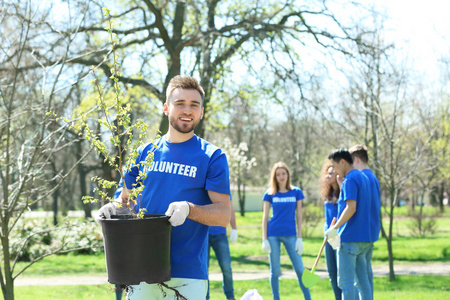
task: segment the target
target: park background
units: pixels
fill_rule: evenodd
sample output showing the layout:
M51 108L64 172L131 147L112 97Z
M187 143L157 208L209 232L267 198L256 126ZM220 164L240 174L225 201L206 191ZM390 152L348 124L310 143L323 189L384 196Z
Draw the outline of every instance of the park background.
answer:
M168 81L176 74L187 74L197 77L205 89L205 117L195 133L224 149L228 156L233 187L233 203L237 211L242 245L232 245L233 257L245 269L268 270L268 263L260 248L260 199L266 187L271 166L277 161L285 161L291 170L293 184L301 187L306 196L304 208L305 266L317 251L321 238L322 206L317 189L321 166L331 149L360 143L369 146L370 164L381 183L383 227L374 257L375 262L389 266L387 279L378 285L420 290L423 282L426 296L431 290L448 296L448 289L441 278L400 279L395 274L395 265L404 262L449 262L448 215L445 198L449 179L449 68L450 56L445 1L398 1L395 7L376 6L371 1L218 1L2 1L0 23L0 87L1 249L1 287L5 299L14 299L14 280L23 276L59 272L57 265L62 261L64 271L75 265L85 266L85 270L73 271L81 276L90 270L88 261L104 271L99 227L92 222L92 213L104 203L84 203L81 196L94 195L93 175L117 181L119 176L81 133L88 123L95 135L107 145L110 137L99 125L100 116L92 69L103 86L105 100L114 98L112 76L118 80L133 120L143 119L149 126L148 133L153 138L158 130L164 133L168 125L161 110ZM109 22L103 11L104 6L111 10L112 30L118 43L112 52L108 31ZM114 52L121 72L112 74ZM50 217L34 217L36 212L50 212ZM327 292L329 286L323 283L315 292ZM287 292L298 293L292 282ZM257 285L267 289L268 281ZM254 285L247 282L241 289Z

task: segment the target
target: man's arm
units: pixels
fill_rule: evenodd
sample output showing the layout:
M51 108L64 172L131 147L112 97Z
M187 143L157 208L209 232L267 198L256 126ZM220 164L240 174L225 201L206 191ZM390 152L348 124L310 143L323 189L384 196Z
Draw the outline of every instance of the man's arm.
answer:
M346 223L354 214L356 211L357 202L354 200L346 200L346 207L342 213L340 217L337 221L333 227L334 228L336 229L340 227Z
M230 222L231 228L236 230L237 229L236 220L235 211L233 206L231 203L231 211Z
M190 210L190 212L187 218L205 225L212 226L219 226L226 227L230 222L231 210L231 206L230 195L226 194L219 193L208 190L208 194L212 204L206 205L197 205L193 203L188 202Z

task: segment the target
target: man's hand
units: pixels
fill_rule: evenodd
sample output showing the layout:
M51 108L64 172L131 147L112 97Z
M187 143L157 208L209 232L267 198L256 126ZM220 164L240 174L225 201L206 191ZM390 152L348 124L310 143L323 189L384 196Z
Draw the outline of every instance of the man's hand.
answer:
M270 254L271 253L271 249L270 244L268 240L269 239L263 239L262 243L262 247L263 251Z
M130 209L129 211L128 207L121 203L115 202L111 202L101 207L94 216L95 221L99 224L101 224L101 221L107 219L111 219L112 214L113 215L127 215L131 214Z
M187 201L182 201L178 202L174 202L170 204L166 212L165 211L165 215L170 217L169 221L173 227L178 226L183 224L188 216L189 216L190 211L190 207Z
M302 238L297 238L295 246L295 251L296 249L297 254L301 256L303 252L303 245Z
M238 238L238 236L237 229L232 229L230 233L230 242L233 243L237 242Z
M329 229L324 232L324 233L327 237L330 240L334 238L335 236L336 238L337 233L337 229L333 228L335 227L330 227Z
M328 239L328 242L335 251L337 249L340 248L341 244L341 240L339 235L336 235L334 238L330 239Z

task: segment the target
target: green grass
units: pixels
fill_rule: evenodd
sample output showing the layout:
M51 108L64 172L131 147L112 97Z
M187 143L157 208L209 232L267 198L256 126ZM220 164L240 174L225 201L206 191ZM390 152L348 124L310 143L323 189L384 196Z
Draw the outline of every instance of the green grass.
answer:
M447 214L437 220L438 230L434 235L424 238L418 238L411 236L411 219L404 217L397 218L393 229L394 236L393 245L395 261L394 266L401 264L433 262L441 262L448 263L450 259L450 246L448 242L448 238L450 231L450 219ZM232 257L232 267L234 272L264 271L268 273L269 265L267 254L261 250L261 224L262 212L247 212L243 218L238 212L237 219L239 238L237 243L229 245ZM449 294L447 277L439 276L398 276L395 282L389 283L387 278L375 278L376 299L441 299L448 298ZM105 258L103 254L96 255L72 255L50 256L32 266L21 276L30 277L42 276L87 275L101 274L106 276ZM16 299L114 299L111 285L90 285L86 286L30 287L16 287ZM303 261L306 268L311 268L323 240L321 223L313 232L312 237L304 238L304 248ZM271 299L270 283L266 280L235 281L236 295L242 296L246 290L256 288L265 299ZM382 265L387 266L388 257L385 239L381 238L375 245L372 263L374 267ZM299 299L300 290L295 279L282 279L280 286L283 292L282 299ZM313 299L331 299L332 296L328 281L322 279L318 285L312 288ZM223 295L220 282L211 282L211 299L223 299ZM281 259L282 270L292 270L291 262L282 246ZM211 252L210 272L221 272L213 252ZM322 256L318 266L318 270L325 270L325 260ZM26 263L19 263L18 269Z
M375 299L380 300L399 300L422 299L447 299L450 295L450 289L448 285L448 278L443 276L397 276L397 280L393 282L389 282L387 278L374 278L375 293ZM37 299L58 300L62 299L69 300L82 299L109 300L114 299L114 292L111 285L85 285L81 286L44 286L16 287L16 299ZM271 299L271 292L270 285L268 280L255 280L251 281L234 281L235 297L238 299L249 289L257 289L260 295L265 299ZM301 295L301 291L295 279L280 279L280 295L282 299L287 300L302 299ZM311 288L312 299L333 299L333 294L328 280L320 280L316 285ZM220 282L212 282L210 291L211 299L225 299Z

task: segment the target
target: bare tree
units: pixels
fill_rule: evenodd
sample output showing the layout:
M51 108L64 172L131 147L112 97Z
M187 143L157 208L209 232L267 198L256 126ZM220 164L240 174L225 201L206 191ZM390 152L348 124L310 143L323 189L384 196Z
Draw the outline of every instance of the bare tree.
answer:
M235 72L228 67L231 62L244 56L251 56L250 52L259 51L258 57L274 66L278 65L276 71L282 78L287 76L282 74L288 72L293 68L277 63L275 59L281 60L280 52L284 52L288 61L298 61L296 45L317 45L321 47L345 51L342 41L351 39L346 28L342 25L327 7L326 1L303 4L299 1L285 0L280 2L272 0L264 1L255 0L242 3L215 0L201 1L164 1L137 0L117 3L113 7L113 18L119 43L118 54L122 58L122 65L126 67L119 79L126 84L143 86L155 99L165 102L165 90L169 81L172 77L181 73L187 73L198 76L205 91L205 98L204 102L207 120L210 101L214 99L216 84L219 79ZM111 67L103 57L110 54L105 44L99 44L98 38L106 35L105 25L106 21L101 15L101 6L108 6L107 2L94 2L76 1L67 3L68 10L74 14L84 10L88 10L81 27L59 28L49 23L49 30L56 35L61 32L65 35L77 33L77 46L70 49L68 63L80 66L100 66L107 76L111 75ZM161 116L160 132L165 133L168 125L167 117ZM202 122L196 131L200 136L204 135L204 127ZM44 65L53 65L59 61L49 60Z
M37 203L44 201L53 195L53 201L57 201L58 194L55 193L63 182L89 152L84 153L82 157L67 170L61 170L56 158L65 149L71 145L73 139L66 139L69 126L62 126L55 120L53 113L60 109L65 109L63 87L66 55L72 41L70 35L55 42L50 46L60 50L59 65L47 69L41 62L38 53L34 50L34 45L42 41L41 31L46 27L46 18L49 12L46 8L36 6L30 1L11 1L3 4L0 22L1 29L0 60L2 74L0 84L0 112L2 116L0 123L0 176L2 192L0 196L0 237L2 256L0 275L0 283L4 299L14 299L14 280L32 264L51 254L67 251L67 244L63 241L38 257L33 258L24 268L16 269L20 251L29 241L29 237L17 244L11 243L11 234L28 209ZM70 93L70 83L65 90ZM41 66L36 69L35 64Z

